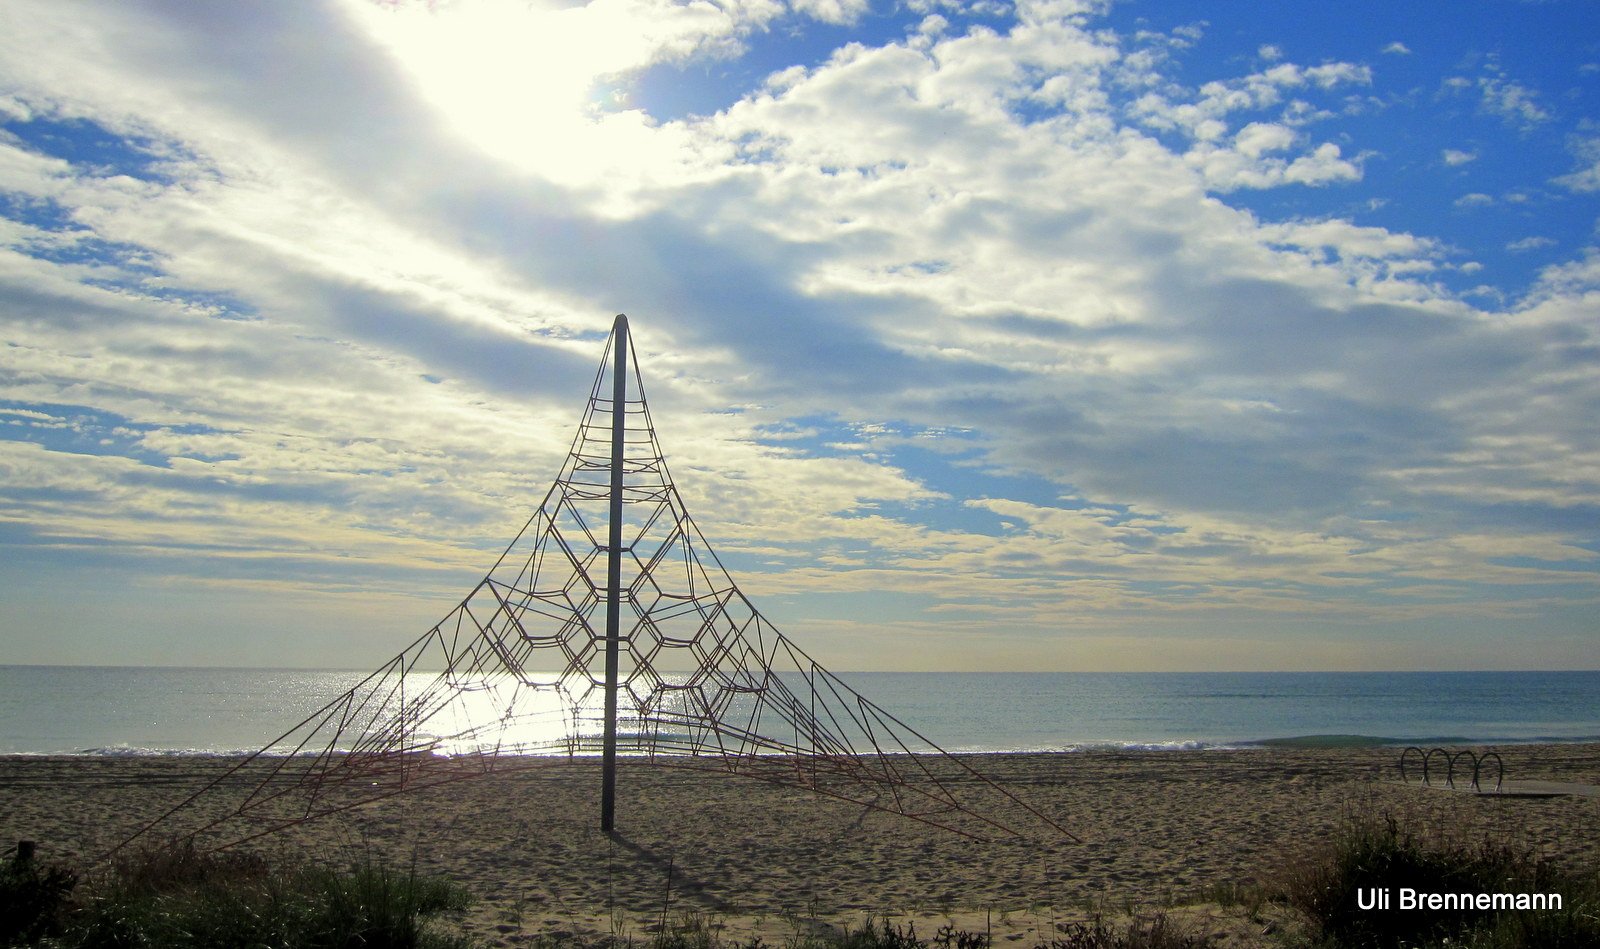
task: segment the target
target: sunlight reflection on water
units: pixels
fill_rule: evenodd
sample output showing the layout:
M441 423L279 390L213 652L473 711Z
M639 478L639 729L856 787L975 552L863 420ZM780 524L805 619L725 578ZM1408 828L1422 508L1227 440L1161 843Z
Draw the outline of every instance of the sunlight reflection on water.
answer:
M388 713L409 715L418 721L411 746L442 756L494 753L507 754L594 756L603 753L605 698L604 683L581 677L562 680L558 674L531 674L521 677L505 673L466 678L413 673L389 704ZM618 689L617 738L619 754L644 755L692 738L690 733L664 726L694 718L702 696L689 689L689 674L664 674L652 688L637 696L629 688Z

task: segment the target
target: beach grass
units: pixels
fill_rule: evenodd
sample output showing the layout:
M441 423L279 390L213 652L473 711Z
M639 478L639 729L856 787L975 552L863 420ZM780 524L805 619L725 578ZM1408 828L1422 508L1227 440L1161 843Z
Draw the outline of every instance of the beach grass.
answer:
M1353 819L1324 853L1284 872L1269 888L1272 895L1298 910L1308 920L1312 946L1372 949L1586 949L1600 946L1600 872L1569 873L1538 859L1534 852L1492 839L1461 841L1439 831L1418 831L1388 816L1378 819ZM1561 909L1400 908L1394 895L1402 887L1425 894L1559 894ZM1375 892L1388 893L1388 907L1361 909L1363 893L1369 905Z
M124 856L91 872L13 860L0 875L0 916L7 920L0 945L84 949L115 947L130 949L234 949L256 946L319 949L470 949L472 940L430 929L425 919L444 910L465 909L471 900L464 888L373 864L357 865L343 871L313 864L283 865L250 854L199 852L190 847L166 846Z
M56 934L61 930L72 893L78 882L78 874L71 869L57 866L41 866L30 861L19 859L0 864L0 946L28 945Z
M722 941L705 925L692 922L655 935L642 949L992 949L991 937L987 933L966 931L950 925L937 926L930 936L919 934L914 923L895 924L883 919L839 931L815 930L796 934L780 947L768 947L758 938L734 945ZM1151 916L1113 922L1097 918L1091 922L1062 925L1057 935L1031 949L1203 949L1207 940L1161 912Z

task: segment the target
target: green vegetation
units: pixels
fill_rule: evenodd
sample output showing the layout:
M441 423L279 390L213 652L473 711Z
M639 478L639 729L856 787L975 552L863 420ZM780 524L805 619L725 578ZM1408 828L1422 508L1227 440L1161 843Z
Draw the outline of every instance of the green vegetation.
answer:
M1203 938L1190 934L1162 913L1148 919L1134 919L1117 926L1100 921L1073 924L1063 927L1059 936L1039 945L1036 949L1203 949L1207 944ZM892 926L884 920L877 927L870 924L838 934L806 934L791 939L784 949L992 949L988 934L968 932L944 925L926 939L918 936L914 925ZM649 949L713 949L717 944L680 944L675 934L664 934L651 942ZM759 940L754 940L742 949L763 949Z
M40 867L30 861L18 860L0 865L0 946L27 945L59 931L69 896L77 883L77 874L60 867Z
M0 876L0 945L81 949L189 949L257 947L284 949L465 949L473 944L464 938L428 931L423 916L468 905L466 892L455 886L373 866L358 866L344 872L313 866L278 867L261 858L243 854L206 854L175 846L125 857L91 876L60 868L11 861Z
M1393 819L1353 822L1324 858L1289 872L1278 882L1275 895L1297 909L1310 921L1312 946L1363 949L1587 949L1600 946L1600 873L1583 876L1561 873L1526 852L1486 841L1471 845L1404 829ZM1400 909L1397 896L1401 887L1422 893L1455 894L1466 893L1561 894L1562 909ZM1375 891L1389 894L1389 908L1360 909L1360 896L1365 895L1370 904Z

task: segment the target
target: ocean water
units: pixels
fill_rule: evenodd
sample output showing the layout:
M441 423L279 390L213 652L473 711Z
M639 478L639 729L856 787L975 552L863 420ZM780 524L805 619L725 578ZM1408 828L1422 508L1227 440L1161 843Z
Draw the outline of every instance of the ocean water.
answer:
M1600 671L1560 672L1118 673L841 673L848 684L936 744L955 752L1059 751L1101 747L1153 749L1226 748L1265 742L1316 744L1469 744L1600 741ZM0 754L230 754L261 749L366 675L362 671L0 666Z

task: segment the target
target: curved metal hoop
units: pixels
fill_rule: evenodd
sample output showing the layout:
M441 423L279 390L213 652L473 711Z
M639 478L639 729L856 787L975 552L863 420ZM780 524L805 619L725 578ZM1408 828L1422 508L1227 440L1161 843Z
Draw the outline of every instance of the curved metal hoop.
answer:
M1423 780L1424 784L1431 786L1431 776L1430 771L1431 761L1435 755L1443 757L1448 765L1450 758L1450 753L1441 747L1436 747L1427 751L1424 756L1423 763Z
M1423 760L1424 775L1423 780L1426 784L1426 758L1424 750L1417 746L1411 746L1404 749L1400 757L1399 763L1399 767L1402 783L1409 783L1406 767L1408 759L1414 752L1418 758Z
M1503 780L1504 765L1500 757L1496 752L1488 751L1477 758L1474 766L1472 787L1481 793L1480 778L1480 771L1490 758L1494 759L1496 771L1496 780L1494 791L1499 793Z
M1447 784L1451 789L1455 788L1454 778L1457 767L1457 762L1465 756L1472 764L1471 774L1472 778L1472 788L1477 789L1477 778L1479 759L1471 750L1463 750L1449 755L1447 773ZM1468 773L1463 767L1462 771L1464 776Z

